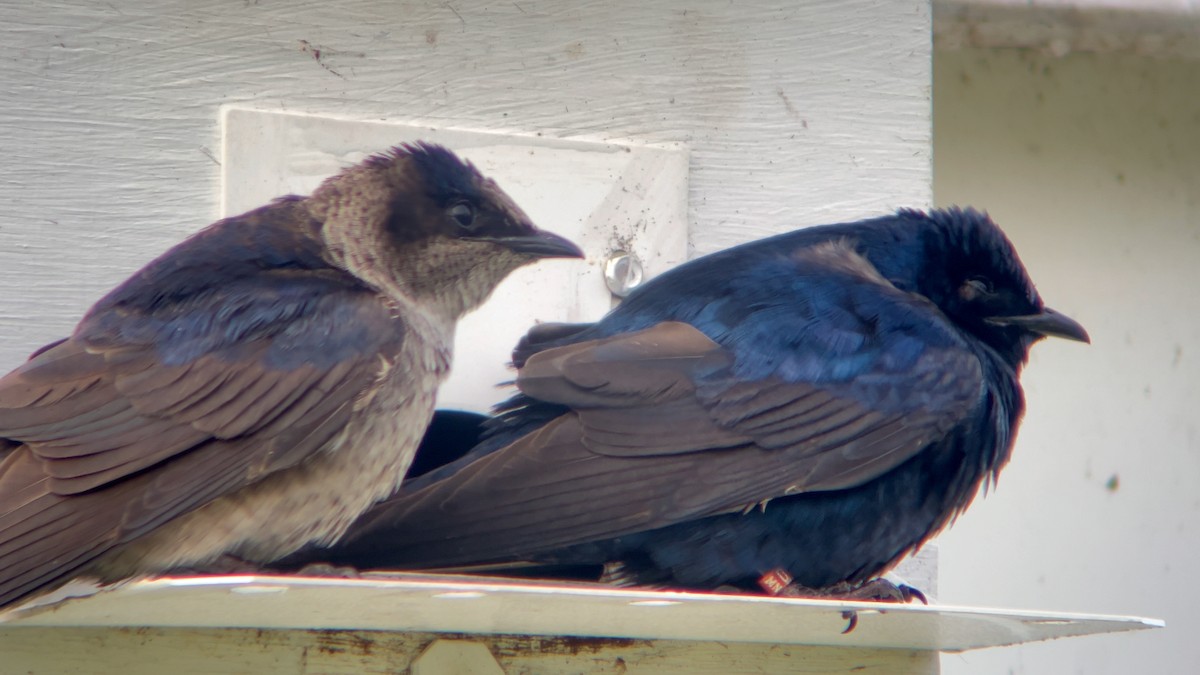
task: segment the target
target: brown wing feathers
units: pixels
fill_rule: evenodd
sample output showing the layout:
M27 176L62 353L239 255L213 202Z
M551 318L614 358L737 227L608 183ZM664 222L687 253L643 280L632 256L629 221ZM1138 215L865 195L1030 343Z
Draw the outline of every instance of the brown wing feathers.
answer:
M0 381L0 436L26 442L0 462L0 605L46 583L74 573L106 550L142 535L174 517L274 471L291 466L325 445L344 425L358 395L378 375L378 360L370 355L318 368L304 363L290 370L267 367L263 354L269 343L239 351L239 364L215 353L178 366L164 366L151 350L86 350L72 339L48 349Z

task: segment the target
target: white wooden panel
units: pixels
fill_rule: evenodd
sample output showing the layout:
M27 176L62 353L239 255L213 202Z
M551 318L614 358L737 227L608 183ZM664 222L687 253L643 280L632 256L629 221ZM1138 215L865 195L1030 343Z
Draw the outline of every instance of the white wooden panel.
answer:
M684 143L692 150L689 210L692 252L706 252L795 226L862 216L905 205L927 205L930 197L929 12L927 0L813 0L791 3L704 0L682 3L595 0L576 3L527 0L500 3L370 0L283 2L49 0L37 3L6 3L0 10L4 55L0 65L0 364L10 368L43 343L62 336L97 297L171 244L217 218L220 170L218 112L222 103L365 120L385 120L561 139L630 143Z
M586 252L586 261L551 260L522 268L505 280L485 305L464 319L458 328L452 376L438 391L438 406L486 412L497 400L496 384L513 378L507 366L513 345L537 320L586 321L601 317L615 302L604 280L605 263L617 250L635 254L646 276L653 276L687 259L687 191L688 153L679 143L658 147L563 140L457 130L231 108L223 112L223 215L235 215L282 194L309 194L327 176L368 156L363 148L385 148L422 139L448 145L496 181L515 199L537 224L575 241Z

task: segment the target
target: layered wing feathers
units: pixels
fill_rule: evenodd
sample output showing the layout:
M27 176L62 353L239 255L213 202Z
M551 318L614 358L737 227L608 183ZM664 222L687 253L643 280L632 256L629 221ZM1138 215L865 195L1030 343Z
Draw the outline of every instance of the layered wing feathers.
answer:
M73 573L108 550L148 532L174 517L320 452L344 427L356 401L377 382L381 354L394 355L404 338L404 326L378 295L319 259L316 227L295 201L284 201L209 228L145 268L90 310L71 338L38 351L28 362L0 380L0 436L11 448L0 460L0 606Z
M401 493L373 509L341 543L333 557L347 559L378 553L400 565L441 566L514 558L749 507L797 492L834 490L866 483L909 459L977 410L984 396L981 364L944 317L929 301L894 288L849 247L823 243L757 263L777 265L750 279L736 271L705 288L702 279L671 312L647 300L634 303L593 326L552 329L525 341L516 397L492 436L467 457L409 483ZM562 414L531 432L521 421L548 410Z

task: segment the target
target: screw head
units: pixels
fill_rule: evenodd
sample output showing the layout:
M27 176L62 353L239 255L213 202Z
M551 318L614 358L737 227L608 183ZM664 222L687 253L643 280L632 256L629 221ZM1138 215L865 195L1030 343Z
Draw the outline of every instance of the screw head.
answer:
M611 254L605 264L604 275L606 284L611 293L619 298L623 298L627 296L644 281L644 271L640 260L632 253L624 251L616 251Z

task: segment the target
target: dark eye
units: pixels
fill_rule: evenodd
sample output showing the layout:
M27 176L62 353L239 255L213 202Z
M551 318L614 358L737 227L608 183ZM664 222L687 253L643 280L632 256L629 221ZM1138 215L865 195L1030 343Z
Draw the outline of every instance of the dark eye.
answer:
M474 208L469 203L463 202L459 202L449 207L447 214L456 220L459 225L464 228L469 228L473 223L475 216Z
M994 286L990 279L982 276L972 276L965 282L979 295L990 295L994 293Z
M990 279L978 275L967 278L961 285L958 292L961 299L966 302L977 302L994 296L994 287Z

